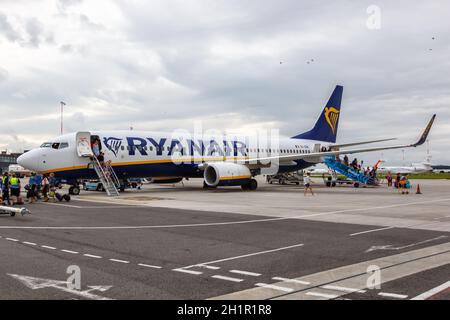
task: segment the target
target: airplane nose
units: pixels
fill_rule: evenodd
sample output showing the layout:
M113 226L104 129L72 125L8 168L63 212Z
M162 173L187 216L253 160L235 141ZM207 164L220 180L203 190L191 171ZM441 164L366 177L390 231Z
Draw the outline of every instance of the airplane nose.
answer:
M18 157L17 162L18 164L26 169L34 171L37 171L38 167L37 169L38 158L34 152L33 151L29 151L25 153Z

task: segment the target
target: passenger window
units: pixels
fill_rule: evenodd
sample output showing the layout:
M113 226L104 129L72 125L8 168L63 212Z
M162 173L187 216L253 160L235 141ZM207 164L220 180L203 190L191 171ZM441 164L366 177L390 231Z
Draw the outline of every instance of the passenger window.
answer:
M153 147L151 146L149 147L150 151L153 151Z
M121 149L122 151L126 149L125 148L124 146L121 146Z

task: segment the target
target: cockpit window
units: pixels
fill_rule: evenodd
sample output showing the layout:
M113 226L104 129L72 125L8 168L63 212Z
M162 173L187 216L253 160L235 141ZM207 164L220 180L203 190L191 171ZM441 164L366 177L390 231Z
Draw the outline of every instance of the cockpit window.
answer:
M66 142L61 142L59 146L59 149L68 148L69 146L70 145Z
M54 149L58 149L60 145L60 143L59 142L55 142L54 144L53 142L51 147Z
M52 145L53 144L49 142L45 142L39 147L44 148L50 148Z

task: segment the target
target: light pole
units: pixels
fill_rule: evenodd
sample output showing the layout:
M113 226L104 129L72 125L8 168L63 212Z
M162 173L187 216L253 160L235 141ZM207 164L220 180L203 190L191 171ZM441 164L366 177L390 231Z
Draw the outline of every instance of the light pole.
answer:
M61 122L60 126L61 136L63 133L63 111L64 107L66 104L65 102L61 101L60 101L61 117Z

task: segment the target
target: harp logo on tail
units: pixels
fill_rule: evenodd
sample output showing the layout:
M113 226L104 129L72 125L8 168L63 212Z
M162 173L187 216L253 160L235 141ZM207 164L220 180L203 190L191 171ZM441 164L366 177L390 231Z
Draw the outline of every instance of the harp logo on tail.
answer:
M340 111L333 107L327 107L326 106L324 115L327 122L332 130L333 134L335 134L336 128L337 123L339 118L339 113Z
M105 146L117 157L117 154L122 144L122 139L121 139L113 137L106 138L106 136L103 140Z

